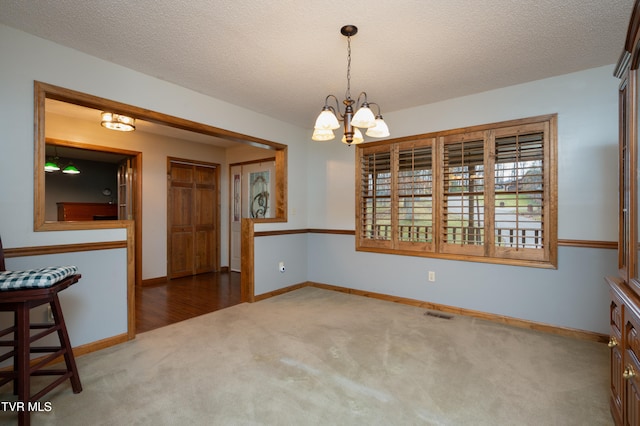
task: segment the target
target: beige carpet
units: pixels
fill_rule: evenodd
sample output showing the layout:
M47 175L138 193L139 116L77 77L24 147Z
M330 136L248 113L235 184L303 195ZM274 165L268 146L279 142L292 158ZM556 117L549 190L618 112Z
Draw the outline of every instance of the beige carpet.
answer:
M69 385L59 387L43 399L51 402L52 412L32 414L34 425L493 425L612 425L608 404L608 349L606 345L555 336L457 316L449 320L425 315L424 309L314 288L306 288L252 304L243 304L139 335L134 341L77 358L84 391L73 395ZM15 424L14 415L0 412L0 424ZM9 385L0 389L0 401L12 399Z

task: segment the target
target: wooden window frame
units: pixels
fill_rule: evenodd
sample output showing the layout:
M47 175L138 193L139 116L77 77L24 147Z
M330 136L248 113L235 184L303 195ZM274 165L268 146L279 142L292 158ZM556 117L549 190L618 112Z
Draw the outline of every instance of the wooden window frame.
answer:
M557 269L557 113L539 116L418 135L364 144L356 145L356 250L383 253L534 267ZM535 190L537 196L542 198L542 203L537 207L539 213L532 221L541 223L540 236L532 246L521 247L514 243L511 247L500 246L495 233L497 183L495 176L496 153L495 148L497 139L533 134L540 135L541 148L536 146L539 161L541 155L542 188ZM482 205L481 241L471 244L466 240L457 244L445 241L446 200L445 183L452 179L445 169L445 150L446 145L483 140L482 166L479 189ZM401 241L399 205L401 197L398 188L399 153L404 150L431 146L431 165L432 239L428 241ZM367 159L373 154L390 153L391 199L391 237L373 240L367 233L375 223L366 209L366 187L371 177L366 166ZM517 191L505 189L505 193L517 198ZM535 175L540 177L536 166Z

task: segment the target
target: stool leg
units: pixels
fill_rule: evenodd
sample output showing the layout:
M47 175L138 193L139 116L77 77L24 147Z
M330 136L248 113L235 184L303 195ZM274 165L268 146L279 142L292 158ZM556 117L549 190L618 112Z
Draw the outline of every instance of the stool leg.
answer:
M55 322L59 325L58 335L61 343L61 346L65 348L65 352L64 357L67 370L72 372L70 379L72 386L73 393L81 393L82 388L69 337L67 331L59 299L56 293L50 303Z
M17 363L17 374L16 378L18 391L18 400L24 404L22 411L18 411L18 421L20 426L28 426L30 423L30 418L27 406L30 400L30 320L29 316L30 310L26 304L21 304L16 311L16 325L17 351L14 358Z
M15 375L13 382L13 391L14 395L18 395L18 385L19 379L16 373L19 371L18 364L18 348L20 340L18 338L18 310L14 310L14 323L15 330L13 336L14 341L13 352L14 356L13 357L13 371Z

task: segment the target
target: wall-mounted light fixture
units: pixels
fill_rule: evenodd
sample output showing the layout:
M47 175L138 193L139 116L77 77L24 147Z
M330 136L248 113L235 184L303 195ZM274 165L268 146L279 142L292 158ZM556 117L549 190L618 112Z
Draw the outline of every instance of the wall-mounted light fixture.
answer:
M106 128L113 130L124 131L131 131L135 130L135 119L127 116L110 112L102 112L101 117L101 125Z

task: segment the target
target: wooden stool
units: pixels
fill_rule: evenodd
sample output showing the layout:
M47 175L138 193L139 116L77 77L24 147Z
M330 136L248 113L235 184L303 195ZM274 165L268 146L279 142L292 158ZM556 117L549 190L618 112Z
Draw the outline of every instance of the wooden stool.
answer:
M59 300L58 293L81 279L81 274L70 274L68 268L65 272L66 276L57 281L55 273L45 279L37 282L30 278L18 280L12 278L10 274L22 274L23 278L37 276L39 280L46 272L63 268L45 268L37 270L10 272L0 272L0 311L14 313L14 325L0 331L0 347L11 347L9 351L0 356L0 363L13 357L13 370L0 372L0 387L13 381L13 393L19 397L14 408L18 411L19 426L27 426L30 422L30 409L44 408L35 402L61 383L69 379L74 393L80 393L82 389ZM49 303L54 323L30 323L30 309ZM37 392L31 393L31 376L58 376L56 379ZM60 346L31 346L34 342L54 332L58 334ZM46 366L59 357L64 357L66 369L45 369ZM2 247L0 241L0 271L5 271ZM41 357L31 363L31 354L50 354ZM12 333L13 339L3 340ZM13 283L2 286L3 282L12 281ZM31 330L37 330L32 336Z

